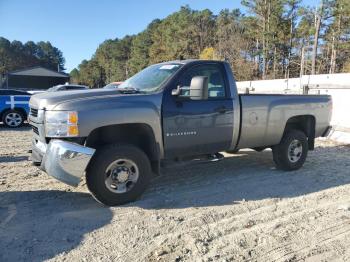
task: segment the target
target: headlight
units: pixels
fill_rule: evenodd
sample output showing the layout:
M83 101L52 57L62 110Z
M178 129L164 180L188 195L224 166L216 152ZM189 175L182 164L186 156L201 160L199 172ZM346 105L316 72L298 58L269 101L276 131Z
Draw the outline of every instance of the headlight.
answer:
M45 114L45 132L47 137L75 137L79 135L78 124L78 113L74 111L46 111Z

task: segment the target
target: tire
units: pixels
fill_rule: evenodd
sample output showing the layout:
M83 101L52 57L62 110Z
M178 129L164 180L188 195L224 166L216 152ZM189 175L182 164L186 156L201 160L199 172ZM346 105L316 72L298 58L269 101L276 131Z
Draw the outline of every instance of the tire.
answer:
M148 186L152 176L152 173L149 159L143 151L132 145L110 145L97 150L87 169L86 176L86 182L89 190L96 200L105 205L110 206L120 205L134 201L141 196ZM108 170L111 172L106 172Z
M284 134L280 143L272 148L273 154L273 159L275 163L277 168L286 171L291 171L296 170L302 167L306 159L308 151L308 141L306 135L302 131L296 130L290 130Z
M25 118L25 117L22 112L21 112L17 110L9 110L5 112L4 112L2 117L2 121L5 126L11 128L16 128L22 126L24 122Z

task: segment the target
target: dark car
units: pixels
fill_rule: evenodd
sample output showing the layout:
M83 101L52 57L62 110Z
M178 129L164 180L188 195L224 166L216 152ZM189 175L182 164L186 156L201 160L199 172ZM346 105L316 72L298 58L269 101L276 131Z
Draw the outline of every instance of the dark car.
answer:
M63 91L76 90L84 90L89 89L89 87L84 85L67 84L63 85L59 85L52 87L47 90L49 92Z

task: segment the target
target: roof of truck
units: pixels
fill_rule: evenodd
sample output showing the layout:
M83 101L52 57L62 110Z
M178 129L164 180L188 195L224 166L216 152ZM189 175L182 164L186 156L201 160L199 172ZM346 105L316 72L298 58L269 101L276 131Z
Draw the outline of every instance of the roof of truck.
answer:
M185 60L175 60L162 62L161 64L168 64L173 63L182 64L186 64L196 62L200 62L198 61L205 62L222 62L224 61L216 60L210 60L194 59L187 59Z

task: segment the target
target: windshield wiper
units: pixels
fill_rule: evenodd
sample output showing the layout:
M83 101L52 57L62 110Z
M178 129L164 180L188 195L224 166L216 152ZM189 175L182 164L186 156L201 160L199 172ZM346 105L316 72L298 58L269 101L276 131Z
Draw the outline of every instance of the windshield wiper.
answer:
M140 93L140 90L136 88L132 87L127 87L123 88L117 88L115 89L123 93Z

